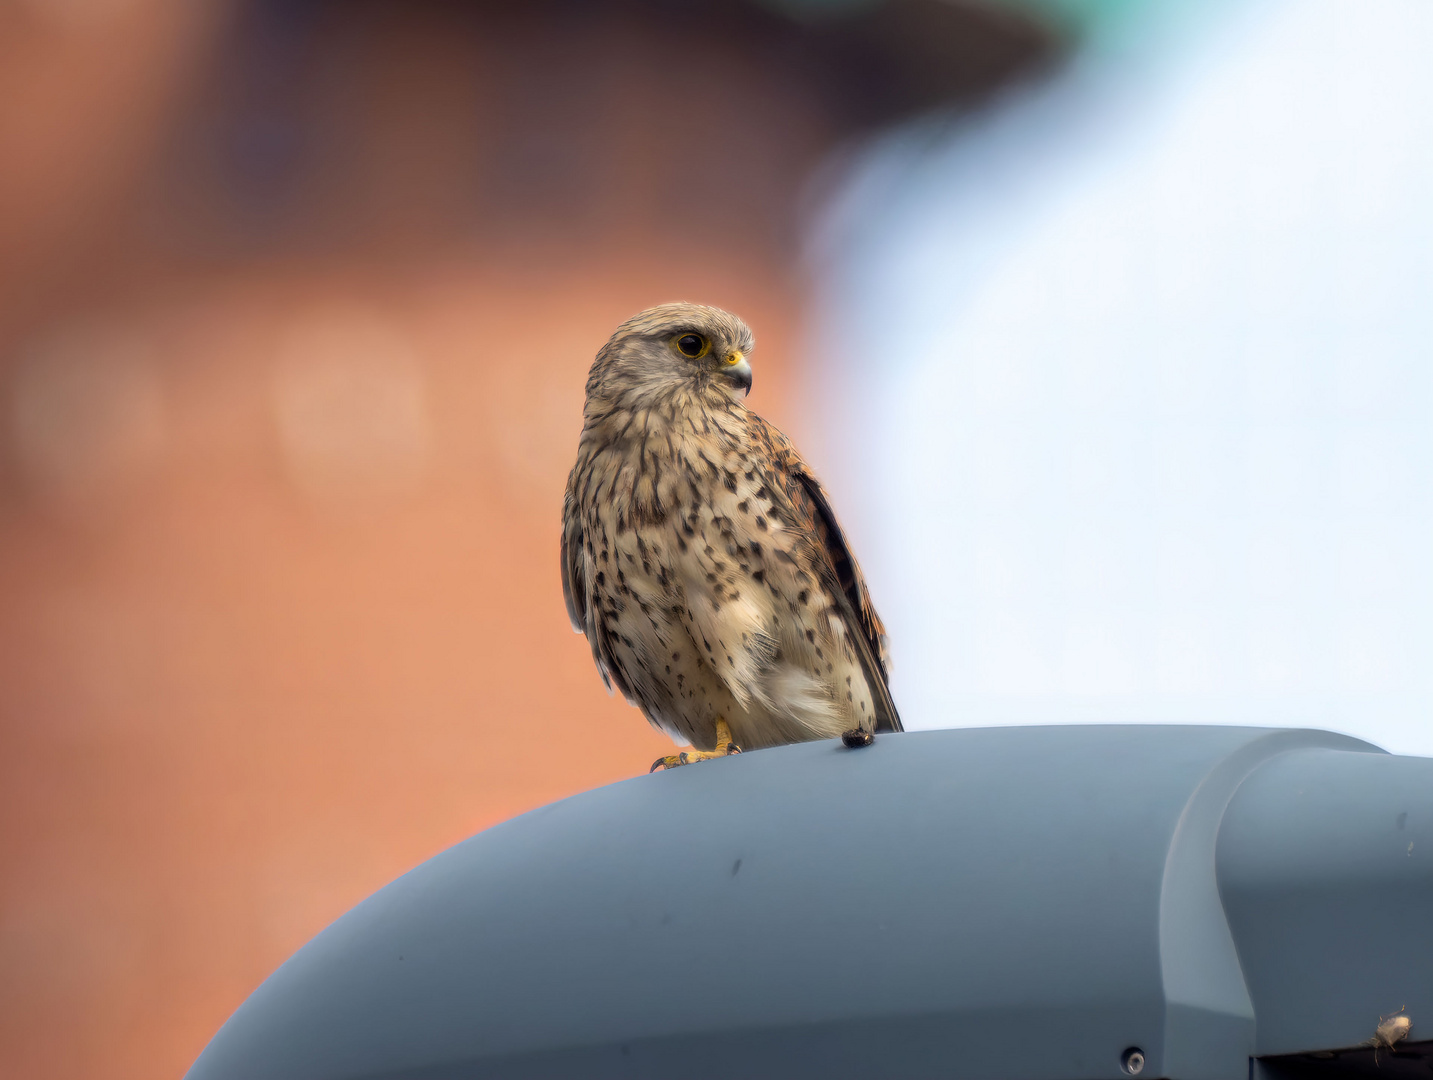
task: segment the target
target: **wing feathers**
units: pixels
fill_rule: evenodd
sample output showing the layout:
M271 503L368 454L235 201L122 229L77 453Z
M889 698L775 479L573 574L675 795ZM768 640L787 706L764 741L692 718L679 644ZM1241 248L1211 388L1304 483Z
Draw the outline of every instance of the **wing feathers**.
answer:
M568 614L575 632L586 634L595 664L609 692L620 690L629 702L635 702L619 666L613 663L606 630L594 616L592 595L580 512L570 482L564 501L564 515L560 557L563 591Z
M813 521L835 583L844 619L848 627L874 700L876 732L901 732L903 727L888 686L884 627L874 609L858 565L852 555L822 487L793 450L791 475L796 479L811 505Z
M584 553L581 520L575 497L569 487L564 499L563 528L561 539L561 576L564 599L573 630L578 633L585 633L587 629L587 593L581 561Z

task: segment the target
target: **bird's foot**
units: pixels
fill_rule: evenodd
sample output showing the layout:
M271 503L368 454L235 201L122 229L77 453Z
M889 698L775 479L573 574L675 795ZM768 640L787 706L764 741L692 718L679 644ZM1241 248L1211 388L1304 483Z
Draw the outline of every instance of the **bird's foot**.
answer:
M727 721L719 719L717 723L717 737L715 750L709 751L691 749L657 759L649 769L649 773L661 768L668 770L686 764L719 758L741 753L741 749L733 741Z
M719 758L741 753L740 749L733 744L727 744L725 748L721 747L714 751L701 751L692 749L657 759L648 771L653 772L660 768L665 769L671 769L682 765Z
M876 739L873 733L858 727L843 733L841 738L844 745L849 748L858 748L872 745Z

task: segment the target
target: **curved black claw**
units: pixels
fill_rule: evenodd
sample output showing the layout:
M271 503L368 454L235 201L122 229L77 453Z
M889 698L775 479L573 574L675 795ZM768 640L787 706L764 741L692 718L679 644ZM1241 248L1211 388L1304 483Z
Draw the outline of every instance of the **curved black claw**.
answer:
M843 733L841 737L844 746L851 748L858 748L872 745L875 740L874 734L861 728L857 728Z

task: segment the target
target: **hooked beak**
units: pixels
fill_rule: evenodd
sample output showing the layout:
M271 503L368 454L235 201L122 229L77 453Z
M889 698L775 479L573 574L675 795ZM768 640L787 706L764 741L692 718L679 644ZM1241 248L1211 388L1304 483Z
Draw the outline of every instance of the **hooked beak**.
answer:
M736 387L742 390L744 394L749 394L753 381L752 368L740 351L729 354L723 365L722 374Z

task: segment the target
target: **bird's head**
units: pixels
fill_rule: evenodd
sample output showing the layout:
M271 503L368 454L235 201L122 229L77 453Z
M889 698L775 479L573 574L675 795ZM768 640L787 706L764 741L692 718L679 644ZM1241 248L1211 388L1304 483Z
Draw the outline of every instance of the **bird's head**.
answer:
M753 347L753 334L743 321L722 309L687 303L672 303L648 309L625 321L598 353L587 382L588 397L612 401L649 400L685 393L698 396L725 395L731 398L748 393L752 385L752 371L747 358Z

